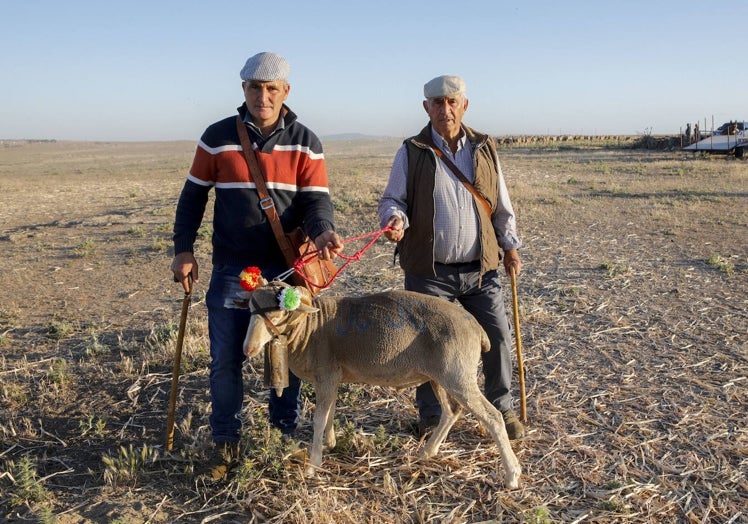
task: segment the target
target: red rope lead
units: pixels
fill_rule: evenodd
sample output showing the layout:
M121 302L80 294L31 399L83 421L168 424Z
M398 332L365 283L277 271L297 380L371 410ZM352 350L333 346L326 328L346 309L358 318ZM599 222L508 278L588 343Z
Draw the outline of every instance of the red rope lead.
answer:
M343 244L371 237L367 244L353 255L346 255L339 252L337 256L345 260L328 282L321 286L312 282L302 273L302 267L308 263L317 256L319 250L310 251L296 260L294 264L294 271L306 282L310 285L320 289L328 288L334 281L340 272L352 262L360 260L362 255L377 241L382 234L394 228L387 226L379 230L343 240Z

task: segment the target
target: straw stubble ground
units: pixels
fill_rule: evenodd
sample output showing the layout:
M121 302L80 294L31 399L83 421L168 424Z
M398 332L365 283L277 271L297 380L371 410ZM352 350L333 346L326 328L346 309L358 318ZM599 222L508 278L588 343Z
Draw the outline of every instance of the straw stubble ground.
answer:
M353 386L342 387L337 416L340 448L325 454L324 470L314 479L302 478L304 451L311 438L313 391L305 388L303 419L296 445L282 443L266 427L260 362L247 363L244 464L231 482L212 484L192 478L208 440L207 344L204 297L210 271L209 227L201 231L198 252L202 267L191 310L180 384L175 451L167 454L163 446L175 334L182 293L169 279L170 231L174 208L194 147L191 143L130 144L5 142L0 152L2 270L0 274L0 438L0 510L7 521L90 522L603 522L743 522L748 519L747 348L748 314L747 163L733 159L692 157L681 153L602 149L590 144L562 148L502 149L502 161L525 243L519 289L528 400L528 436L513 446L524 469L521 489L505 491L497 448L469 415L454 427L437 458L422 463L415 458L422 443L412 436L412 392ZM376 230L375 210L398 140L325 143L340 233L349 239ZM342 273L328 293L357 294L401 287L401 272L392 266L392 245L381 240ZM347 244L349 253L361 246L361 241Z

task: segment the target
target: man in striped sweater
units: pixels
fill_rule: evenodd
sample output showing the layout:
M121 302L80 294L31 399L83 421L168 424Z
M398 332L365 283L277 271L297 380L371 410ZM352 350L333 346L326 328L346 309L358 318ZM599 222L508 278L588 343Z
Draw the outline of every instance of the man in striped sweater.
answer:
M212 410L210 421L216 451L206 470L214 479L225 477L238 460L243 395L242 366L245 357L241 348L249 320L249 310L230 307L240 290L239 273L247 266L258 266L268 281L288 268L262 207L245 159L236 125L236 116L231 116L209 126L200 138L192 165L177 205L173 238L175 253L171 268L176 280L188 291L190 281L198 282L198 264L194 255L194 245L203 217L211 188L215 190L212 245L212 274L206 298L211 355L210 384ZM257 159L285 232L302 225L324 258L334 257L343 244L335 231L324 156L321 144L316 135L297 121L296 116L285 103L291 88L287 80L290 69L286 60L277 54L265 52L250 57L240 72L245 101L237 110L247 127ZM269 405L269 420L285 434L292 437L298 421L299 379L290 373L290 384L279 398L271 391Z

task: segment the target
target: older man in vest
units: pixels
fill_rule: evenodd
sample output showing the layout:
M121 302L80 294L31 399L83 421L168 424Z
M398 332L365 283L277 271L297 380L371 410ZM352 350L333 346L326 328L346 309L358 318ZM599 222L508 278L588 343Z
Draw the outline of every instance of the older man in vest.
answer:
M440 297L459 303L478 320L492 342L490 351L482 354L486 396L502 413L510 440L524 437L524 427L512 409L511 382L511 336L498 269L502 260L505 272L520 275L522 263L518 252L521 242L517 233L515 216L497 154L495 142L490 136L476 131L461 123L468 106L464 79L457 76L439 76L425 84L423 105L430 121L418 135L408 138L396 153L387 186L380 200L378 212L381 224L393 228L385 234L389 240L397 242L400 264L404 272L406 289ZM416 389L416 402L419 412L418 432L423 435L438 423L441 408L428 382Z

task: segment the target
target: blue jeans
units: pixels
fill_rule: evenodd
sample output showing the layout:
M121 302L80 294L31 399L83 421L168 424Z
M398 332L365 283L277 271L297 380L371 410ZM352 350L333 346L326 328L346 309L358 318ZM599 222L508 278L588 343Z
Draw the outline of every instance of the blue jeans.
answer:
M210 388L212 411L210 418L213 440L218 443L239 441L241 428L241 411L244 392L242 376L242 369L245 358L242 347L249 323L250 315L247 309L227 307L227 302L236 297L241 289L238 276L244 267L222 265L218 264L213 267L210 284L206 298L208 317L211 362L210 369ZM277 397L274 391L270 392L269 405L269 421L285 434L293 435L298 423L298 406L302 381L289 372L289 387L284 389L281 397ZM270 279L278 273L270 272L264 277Z
M454 265L435 264L436 278L405 273L405 289L444 298L454 302L459 302L468 312L472 314L487 333L491 346L490 352L481 353L485 381L484 392L487 399L502 412L512 407L512 399L510 391L512 371L511 364L511 329L507 317L502 289L497 271L490 271L483 275L481 286L477 286L480 278L479 262ZM421 418L441 415L441 407L430 384L426 382L416 389L416 403Z

